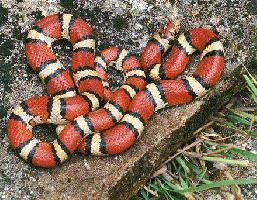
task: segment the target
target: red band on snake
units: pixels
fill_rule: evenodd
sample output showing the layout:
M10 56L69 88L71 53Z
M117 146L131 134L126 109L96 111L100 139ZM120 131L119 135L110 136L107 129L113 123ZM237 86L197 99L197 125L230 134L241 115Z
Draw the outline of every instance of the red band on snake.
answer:
M69 14L55 14L44 18L38 21L29 33L25 46L26 55L31 68L39 73L39 77L47 84L47 91L50 96L43 96L33 97L25 101L14 109L8 121L7 130L10 143L22 158L36 166L43 167L53 167L63 162L77 149L80 153L99 155L117 154L124 151L130 147L142 133L145 125L151 116L160 109L170 106L183 104L191 101L197 97L203 96L208 88L216 84L224 67L224 54L223 45L212 31L201 28L192 29L180 35L177 40L174 40L175 32L175 25L171 21L151 38L142 53L140 63L134 56L130 56L127 51L114 47L103 50L100 56L94 57L95 45L94 35L90 26L80 18ZM68 39L73 46L72 65L73 78L64 68L51 49L52 43L59 38ZM36 124L49 123L59 124L57 139L52 142L41 141L33 137L32 129ZM109 87L106 69L111 66L124 72L126 79L124 84L112 93ZM172 80L182 73L189 60L189 56L197 51L201 52L200 62L192 76L188 76L182 79ZM163 55L168 53L167 57L163 62ZM155 81L146 85L146 80ZM103 107L99 108L103 102L107 102Z

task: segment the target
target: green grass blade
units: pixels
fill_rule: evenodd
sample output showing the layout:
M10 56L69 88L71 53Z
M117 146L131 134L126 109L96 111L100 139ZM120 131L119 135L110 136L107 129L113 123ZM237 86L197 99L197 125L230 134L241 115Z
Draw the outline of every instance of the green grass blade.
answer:
M203 142L207 144L208 144L208 145L216 147L218 149L226 148L229 147L225 144L221 144L211 141L206 140L206 141Z
M232 110L233 113L239 116L248 119L246 118L251 119L256 118L257 120L257 115L246 113L248 112L240 111Z
M254 76L253 77L250 73L248 76L251 81L253 85L257 86L257 81Z
M253 94L251 94L251 97L255 102L257 105L257 96Z
M205 174L206 170L204 172L199 168L195 165L189 162L186 163L189 168L194 171L194 172L197 176L199 181L201 181L205 183L209 183L212 181L209 181Z
M251 131L250 134L251 136L257 138L257 132L253 131Z
M240 155L249 160L256 161L257 161L257 154L253 153L250 152L242 149L236 148L232 148L230 151L234 153L236 153Z
M216 146L214 147L221 145L217 143L212 141L206 140L204 141L203 142L211 146Z
M201 176L202 176L203 173L202 170L195 165L187 161L186 163L188 167L194 171L196 175Z
M251 125L251 122L246 119L243 118L239 116L232 114L226 114L225 117L228 118L229 118L238 122L242 124L249 125Z
M159 181L159 185L161 189L163 194L165 195L166 199L171 199L171 197L169 193L169 189L162 183L160 179L158 179Z
M149 200L149 198L147 192L143 190L142 189L140 193L145 200Z
M233 159L232 158L234 157L233 154L226 152L220 152L219 154L227 158Z
M220 163L230 164L233 165L237 165L245 167L249 166L249 161L247 160L238 160L226 159L217 157L213 157L203 156L201 159L208 161Z
M247 75L243 75L246 81L248 86L249 86L250 92L253 93L256 97L257 95L257 89L255 85L253 80L250 79Z
M176 160L184 170L184 172L189 173L190 173L190 171L185 162L181 157L177 157Z
M159 186L158 187L158 183L150 183L149 186L153 188L155 191L160 192L161 192L161 190Z
M186 193L191 193L203 191L209 189L216 188L224 186L235 185L255 184L257 184L257 178L243 178L245 179L231 180L226 180L214 182L198 186L189 188L187 189L173 191L183 194Z
M188 181L183 179L180 175L179 177L180 183L182 188L188 188Z
M174 161L173 159L171 162L171 163L174 168L176 172L179 171L177 166L175 162Z
M179 188L175 185L173 184L163 177L162 178L163 182L164 181L168 188L166 189L171 190L178 190Z
M224 125L229 127L236 128L236 126L231 122L226 121L225 120Z
M253 83L257 86L257 81L249 72L248 75Z

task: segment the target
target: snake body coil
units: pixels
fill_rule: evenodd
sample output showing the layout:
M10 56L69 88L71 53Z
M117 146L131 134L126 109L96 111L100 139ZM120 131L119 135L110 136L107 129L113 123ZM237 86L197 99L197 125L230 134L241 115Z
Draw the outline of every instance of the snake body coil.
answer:
M94 56L95 50L94 33L90 26L80 18L70 14L54 14L38 21L29 33L25 45L26 55L31 68L39 74L40 79L46 83L49 96L41 96L33 97L24 101L14 109L8 121L7 132L11 145L22 158L36 166L45 167L53 167L63 162L76 150L85 154L103 155L119 153L129 148L141 134L147 121L157 111L167 106L172 106L191 102L194 98L203 96L208 88L216 84L224 66L224 55L223 45L212 31L201 28L192 29L182 34L174 42L175 28L174 24L170 22L156 34L149 41L143 52L139 61L125 50L121 50L116 47L111 47L102 51L100 56ZM53 42L62 38L69 40L73 46L71 69L74 77L64 68L51 49ZM32 130L34 126L44 123L59 124L57 138L52 142L41 141L33 136ZM123 85L113 92L109 88L106 68L113 66L124 73L126 79ZM182 79L172 80L181 74L189 60L189 56L197 51L201 52L200 61L193 75ZM171 48L166 58L163 62L163 55ZM147 80L155 81L147 84ZM102 106L103 102L108 102Z

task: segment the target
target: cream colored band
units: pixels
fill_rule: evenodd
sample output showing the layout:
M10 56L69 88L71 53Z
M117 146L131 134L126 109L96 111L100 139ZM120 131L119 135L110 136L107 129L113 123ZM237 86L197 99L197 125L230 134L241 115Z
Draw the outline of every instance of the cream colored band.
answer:
M132 99L136 94L136 92L131 86L124 84L126 85L122 85L121 88L125 89L129 94Z
M32 118L33 120L33 116L32 115L28 115L20 105L16 106L13 110L13 113L18 116L26 123L26 127L31 131L32 131L32 127L29 123Z
M215 41L217 42L214 42L207 46L203 51L201 55L201 56L200 60L201 59L208 53L215 50L219 50L223 52L224 52L224 48L222 43L219 41Z
M100 78L98 74L95 70L91 69L93 70L89 69L86 69L82 71L78 71L75 75L74 73L74 80L77 86L78 86L78 82L83 78L89 76L99 77Z
M54 42L55 39L44 35L45 34L40 33L35 30L30 30L30 32L28 34L28 38L33 39L42 40L40 41L46 42L48 47L51 47L53 42Z
M51 109L50 118L48 120L49 123L60 124L66 124L67 122L67 120L61 116L61 103L60 98L53 98L52 111Z
M118 59L116 61L116 69L122 71L122 65L125 58L128 54L128 53L124 48L119 55Z
M205 88L193 77L189 76L190 77L186 77L186 80L188 80L189 84L193 90L194 93L199 97L203 96L206 92Z
M68 40L70 40L69 31L69 27L70 21L72 17L72 15L70 14L63 14L62 31L63 29L62 33L62 37Z
M83 48L84 47L89 48L94 50L95 48L95 40L93 39L86 39L81 41L80 41L74 44L73 49L75 50L79 48Z
M94 94L86 92L82 93L82 95L84 95L88 97L92 104L92 111L96 110L99 106L100 104L98 99Z
M135 69L133 70L132 70L126 73L126 78L133 76L137 75L136 76L146 77L144 71L139 69Z
M106 109L110 111L115 118L117 122L118 121L122 118L123 114L114 106L110 103L108 103L103 107Z
M157 33L152 37L155 38L164 48L164 52L165 52L170 48L169 41L167 39L163 38L162 39L159 33Z
M90 133L91 131L86 121L85 120L84 116L80 116L74 119L77 123L80 129L82 129L85 135Z
M63 65L61 64L59 60L57 62L49 64L41 71L40 70L39 75L40 79L44 81L44 79L50 75L55 73L58 69L64 69Z
M155 111L156 111L163 108L168 104L162 100L161 94L158 89L155 83L152 83L148 85L147 84L146 88L151 94L152 95L154 100L156 104L156 106Z
M68 156L67 154L61 147L58 143L56 139L53 143L54 149L55 147L56 154L62 163L63 162L66 160L67 160Z
M25 146L21 149L20 156L25 160L29 159L28 158L28 156L32 149L40 142L39 140L34 138L35 139L33 139Z
M101 141L101 137L99 133L94 133L92 137L91 148L91 153L94 155L102 155L100 147Z
M122 119L122 121L128 122L128 123L132 124L134 128L138 131L139 134L141 134L144 128L144 124L136 117L129 114L126 114Z
M156 80L160 80L161 79L159 75L160 75L160 70L161 64L155 64L155 65L151 70L149 75L152 79Z
M99 56L98 55L95 59L95 63L99 63L105 70L107 66L105 61Z
M194 48L188 43L184 34L181 34L178 39L178 41L183 48L185 49L188 54L189 55L190 55L196 51L196 49Z

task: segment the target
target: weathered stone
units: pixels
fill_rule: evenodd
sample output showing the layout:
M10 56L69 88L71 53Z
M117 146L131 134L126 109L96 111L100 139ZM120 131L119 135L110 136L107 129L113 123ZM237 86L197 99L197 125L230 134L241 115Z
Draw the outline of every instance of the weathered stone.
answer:
M255 47L256 37L254 19L256 8L253 1L232 1L218 0L211 4L205 1L193 1L189 0L177 1L126 1L106 0L88 1L80 0L75 2L69 1L63 1L59 4L52 1L25 1L19 1L3 0L0 7L3 17L1 21L0 56L1 67L0 72L0 127L0 140L1 144L0 153L0 198L33 199L127 199L134 195L147 180L152 172L173 152L192 137L192 132L198 128L216 111L232 97L239 90L243 88L242 67L247 66L256 74ZM59 11L71 12L79 15L91 23L96 33L99 49L114 45L118 45L138 54L145 45L150 36L163 24L169 19L181 19L181 31L195 27L203 27L210 28L218 33L225 46L226 66L221 80L217 86L211 89L206 97L183 106L163 110L154 116L147 125L145 132L132 148L120 155L107 157L85 157L77 155L63 165L55 169L45 170L32 167L18 158L10 148L7 140L5 123L12 107L28 97L44 94L44 86L28 67L24 55L23 43L26 33L35 21L42 16ZM70 46L57 45L54 49L58 54L65 65L69 67ZM192 72L188 70L184 73Z

